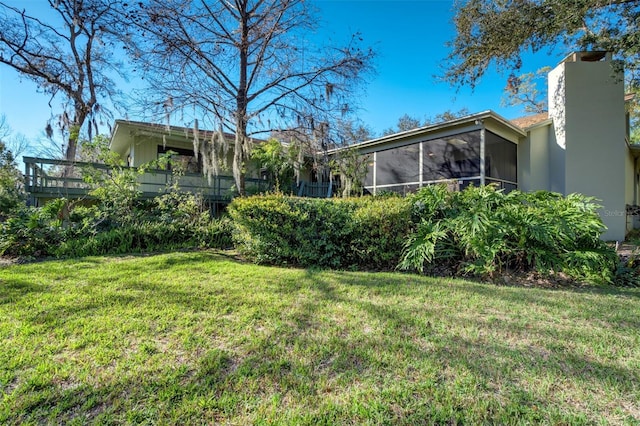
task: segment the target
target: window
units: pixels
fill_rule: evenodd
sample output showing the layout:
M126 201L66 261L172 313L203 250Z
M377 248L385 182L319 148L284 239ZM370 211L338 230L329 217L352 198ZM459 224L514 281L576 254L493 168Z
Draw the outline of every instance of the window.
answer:
M404 146L377 151L375 164L371 160L368 164L367 175L364 182L367 189L379 191L391 191L405 194L416 190L423 185L439 182L446 182L458 189L462 189L469 185L480 185L484 178L485 184L496 184L507 191L517 188L517 145L489 131L485 131L485 172L483 177L481 171L481 145L482 133L480 129L467 132L424 141Z
M196 160L193 150L181 148L158 146L157 152L159 157L162 155L169 153L170 155L170 159L169 168L173 165L178 166L187 173L202 173L202 164L200 160Z

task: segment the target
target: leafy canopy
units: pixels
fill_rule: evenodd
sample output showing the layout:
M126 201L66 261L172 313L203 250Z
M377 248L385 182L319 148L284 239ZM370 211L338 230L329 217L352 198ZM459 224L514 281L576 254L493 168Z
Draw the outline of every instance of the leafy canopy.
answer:
M448 68L443 79L456 86L475 85L492 64L501 69L519 70L522 64L521 54L530 51L536 52L546 47L567 46L569 50L605 50L613 52L615 56L623 60L628 78L634 87L640 83L637 72L640 68L640 0L468 0L458 2L454 19L456 36L449 44Z

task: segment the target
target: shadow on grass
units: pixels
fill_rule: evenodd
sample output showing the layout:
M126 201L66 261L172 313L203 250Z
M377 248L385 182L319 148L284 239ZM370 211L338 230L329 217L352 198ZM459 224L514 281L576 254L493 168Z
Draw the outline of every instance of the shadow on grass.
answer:
M5 304L14 303L22 297L34 293L41 293L49 291L50 287L45 285L34 283L28 279L9 278L7 279L0 279L0 304Z
M614 401L622 396L637 402L640 379L637 369L624 367L615 358L609 364L569 349L564 343L576 338L588 340L590 330L558 329L553 337L539 324L522 324L507 310L497 324L482 316L470 317L450 306L445 315L427 303L409 304L417 286L425 294L455 290L459 300L481 297L524 311L536 304L560 313L564 308L557 291L495 287L489 285L442 282L404 274L378 274L373 281L368 274L306 270L266 286L238 288L238 293L225 293L229 304L245 303L252 292L268 292L286 300L286 309L277 311L252 300L261 317L245 317L247 338L221 344L213 338L192 363L168 367L162 376L140 372L95 385L46 382L37 389L19 386L15 395L6 396L9 423L81 421L115 423L229 423L271 421L296 424L333 423L403 423L408 424L507 423L517 417L526 422L570 423L594 423L603 407L593 403L602 392ZM137 304L156 296L163 303L177 304L187 312L206 311L208 302L189 291L178 291L175 287L152 284L139 277L150 265L125 267L103 280L121 280L122 295L110 291L98 304L78 305L78 310L91 311L104 305ZM159 259L150 266L159 268L179 266L192 271L211 271L209 264L225 257L206 253L187 258ZM608 309L621 309L613 298L584 304L587 317ZM358 320L340 322L337 305ZM31 291L26 283L16 281L14 291L21 295ZM627 297L627 290L605 289L603 295ZM73 311L50 312L52 318L74 315ZM87 291L100 286L100 280L88 284ZM115 365L132 362L124 358L112 360ZM535 385L534 380L549 380L550 385ZM395 296L394 303L384 304L385 296ZM581 398L583 391L591 400L571 403ZM464 335L461 330L470 330L478 336ZM575 297L592 295L578 291ZM220 290L210 289L209 294L220 294ZM371 331L360 328L372 324ZM262 272L269 277L269 267Z

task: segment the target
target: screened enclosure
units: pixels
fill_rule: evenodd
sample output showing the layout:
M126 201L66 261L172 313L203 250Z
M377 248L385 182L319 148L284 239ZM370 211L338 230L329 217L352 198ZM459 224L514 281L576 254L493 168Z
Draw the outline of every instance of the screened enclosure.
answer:
M425 185L444 182L459 190L469 185L495 184L508 191L517 188L517 148L516 144L486 130L475 130L451 136L428 140L389 149L381 149L374 152L368 164L368 171L365 181L365 189L371 193L379 193L383 191L390 191L403 194L413 192ZM484 161L481 160L484 151Z

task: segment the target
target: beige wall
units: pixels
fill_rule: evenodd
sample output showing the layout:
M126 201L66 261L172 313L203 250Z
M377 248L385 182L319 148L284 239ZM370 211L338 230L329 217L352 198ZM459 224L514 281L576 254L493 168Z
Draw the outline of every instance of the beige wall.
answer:
M132 155L133 161L133 166L137 167L157 159L158 146L162 146L163 142L162 137L146 136L137 136L131 140L132 145L131 152L135 154ZM166 148L172 148L170 147L193 150L193 143L190 141L183 141L172 139L166 140ZM246 168L247 170L245 176L248 178L260 178L260 171L258 165L252 161L248 161ZM233 163L233 147L230 147L227 157L227 169L221 168L221 175L226 176L232 176L231 168Z
M545 124L530 129L528 133L528 137L522 139L518 145L518 182L520 190L525 191L550 190L550 184L549 180L550 174L549 154L550 134L551 125Z
M623 240L626 234L626 211L625 206L628 195L627 186L632 184L632 177L628 175L628 149L624 138L625 133L624 85L611 66L610 56L605 61L589 62L577 60L563 62L549 74L549 102L550 116L553 120L556 143L550 145L550 159L559 161L560 156L564 153L564 194L579 193L598 198L602 207L599 212L608 229L602 237L606 240ZM551 167L556 173L560 171L551 160ZM556 176L551 182L563 180Z

